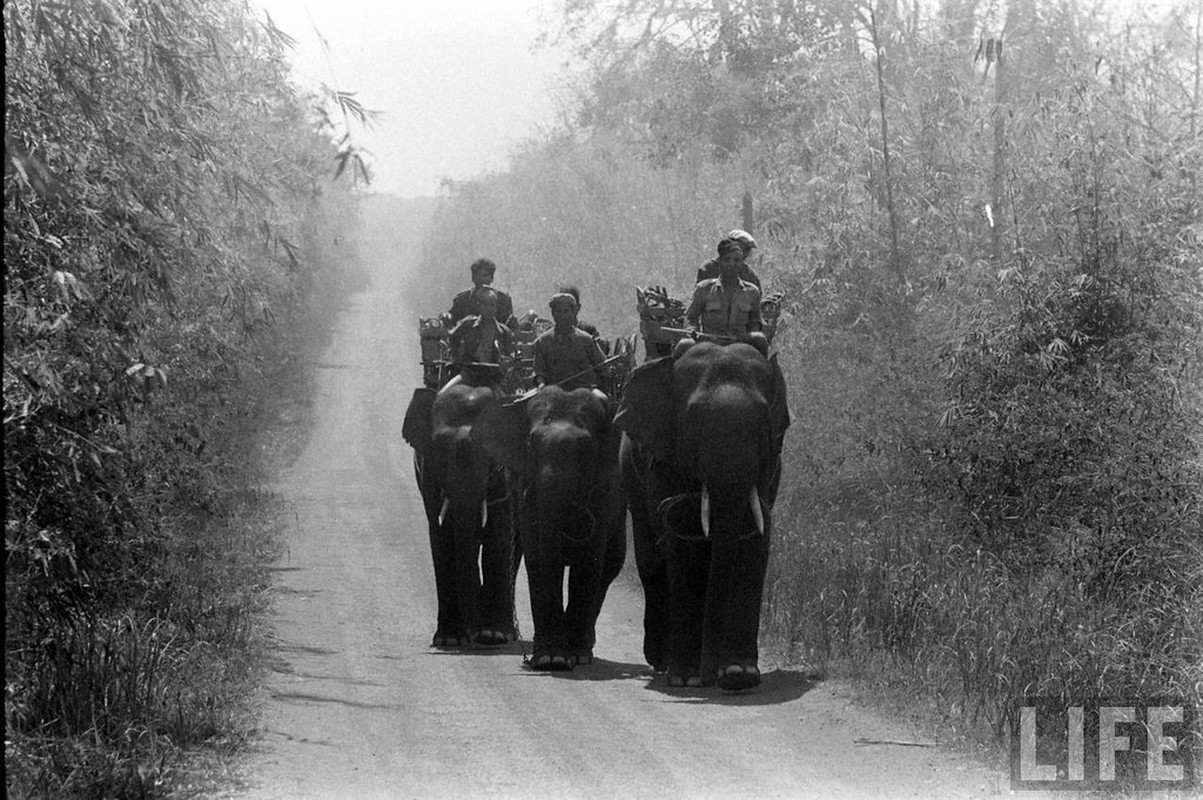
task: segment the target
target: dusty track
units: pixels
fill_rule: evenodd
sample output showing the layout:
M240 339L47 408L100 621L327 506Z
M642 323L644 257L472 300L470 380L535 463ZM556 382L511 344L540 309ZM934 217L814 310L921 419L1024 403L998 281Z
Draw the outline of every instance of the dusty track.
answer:
M419 377L415 311L400 294L404 254L415 250L395 243L369 252L374 287L352 298L322 359L307 446L294 464L279 475L276 488L294 508L279 569L274 626L278 655L267 689L263 741L246 765L244 798L625 797L689 798L708 797L981 797L1005 793L1006 777L987 772L939 749L888 745L858 746L854 739L913 740L917 733L852 705L838 685L808 682L802 672L768 668L762 688L736 696L711 690L669 690L644 664L640 652L641 597L636 582L625 573L611 590L599 624L596 664L567 674L536 673L523 668L521 643L501 650L442 652L429 648L436 611L425 520L412 474L411 451L400 438L400 416ZM523 635L532 633L524 586L518 598Z

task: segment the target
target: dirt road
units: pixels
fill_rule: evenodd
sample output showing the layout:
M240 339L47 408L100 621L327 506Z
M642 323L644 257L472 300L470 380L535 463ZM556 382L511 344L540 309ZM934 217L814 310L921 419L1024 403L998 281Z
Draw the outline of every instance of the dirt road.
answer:
M269 684L262 742L246 767L244 798L431 798L435 797L612 798L980 797L1006 793L1006 776L989 773L937 748L855 744L857 738L910 741L918 734L852 705L838 685L809 682L801 672L768 666L762 687L746 694L667 688L641 660L641 596L634 577L624 573L612 588L599 623L596 664L568 673L537 673L523 668L522 643L502 649L445 653L429 648L435 617L434 585L424 517L412 473L411 451L400 438L400 423L405 404L419 380L415 309L406 308L399 279L406 251L395 245L372 256L373 289L353 296L323 357L307 446L275 486L295 510L280 568L274 623L279 654ZM518 597L523 636L532 633L525 586Z

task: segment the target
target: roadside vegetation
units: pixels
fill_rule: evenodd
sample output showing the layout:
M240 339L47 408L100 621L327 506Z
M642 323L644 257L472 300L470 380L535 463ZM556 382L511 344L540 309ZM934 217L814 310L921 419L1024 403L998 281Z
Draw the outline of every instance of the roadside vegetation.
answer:
M559 281L581 286L585 317L610 337L636 332L635 286L662 284L686 298L696 269L727 230L744 226L747 202L761 255L753 262L768 290L785 290L789 305L777 339L795 418L787 441L763 636L798 659L921 699L931 721L1002 738L1020 697L1175 696L1203 703L1203 559L1200 374L1203 312L1203 5L1166 3L1158 16L1123 17L1104 4L1026 0L1004 4L743 1L681 4L652 0L567 3L559 35L574 47L582 70L560 128L516 152L509 171L447 186L421 275L449 272L461 284L473 257L492 257L518 311L543 307Z
M357 280L349 247L357 218L355 186L368 172L346 130L369 116L347 95L305 96L290 86L284 57L290 39L235 0L117 0L71 3L5 2L4 443L6 563L5 678L5 777L7 797L149 797L204 789L205 771L194 766L230 751L247 733L246 696L257 678L256 644L273 544L269 524L276 502L261 486L261 456L250 435L277 411L266 398L295 390L300 356L319 334L339 297Z

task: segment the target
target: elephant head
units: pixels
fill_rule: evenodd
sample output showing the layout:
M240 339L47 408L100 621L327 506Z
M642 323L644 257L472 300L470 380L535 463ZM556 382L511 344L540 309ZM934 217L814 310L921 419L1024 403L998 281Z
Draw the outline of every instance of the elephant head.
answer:
M566 391L551 385L522 402L496 405L488 411L474 429L473 436L490 456L522 478L526 488L535 494L539 503L566 507L587 505L591 493L615 472L620 434L612 425L612 414L605 401L589 390Z
M483 414L472 433L483 449L515 475L519 489L519 527L531 590L532 612L535 627L533 664L538 668L565 669L591 659L596 618L607 587L620 570L625 554L624 508L618 484L617 462L621 433L612 425L612 413L606 401L588 389L565 390L552 385L519 402L493 405ZM571 569L568 610L563 603L563 567Z
M406 415L402 436L415 448L415 467L429 525L439 599L439 619L435 645L458 644L469 638L492 645L514 638L513 607L513 532L506 502L504 477L489 456L471 437L472 428L495 399L492 388L454 385L437 394L429 389L417 389Z
M783 377L774 357L768 359L752 345L702 342L678 347L672 356L649 361L632 372L615 424L625 431L631 446L624 448L624 479L630 499L638 565L645 590L645 653L653 666L668 666L670 683L718 683L729 688L745 688L759 682L756 638L771 528L771 512L780 475L780 453L789 418Z
M710 501L716 494L746 502L760 533L764 533L763 507L774 502L783 435L790 422L783 377L774 355L767 359L750 345L703 342L679 349L671 358L656 359L641 366L632 373L615 423L656 460L671 467L681 479L700 490L699 527L708 535L715 507Z

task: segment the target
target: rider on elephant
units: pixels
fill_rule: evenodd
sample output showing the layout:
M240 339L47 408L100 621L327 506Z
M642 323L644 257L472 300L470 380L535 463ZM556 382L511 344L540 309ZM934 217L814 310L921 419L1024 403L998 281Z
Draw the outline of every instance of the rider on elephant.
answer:
M496 264L487 258L479 258L471 264L470 271L473 288L459 292L453 299L451 308L446 315L448 328L452 328L464 318L480 313L477 291L482 287L491 287L496 273ZM497 307L495 313L496 318L504 324L512 327L515 321L513 317L513 304L511 298L504 292L495 289L497 296Z
M465 382L471 385L493 385L500 381L502 375L501 364L513 356L513 339L510 329L496 319L499 303L498 292L489 286L482 286L474 290L474 301L479 313L463 318L449 334L449 341L452 363L460 368L460 372L440 390ZM474 366L483 364L498 365L498 369L487 369Z
M760 290L761 282L757 275L747 263L753 249L757 247L755 239L747 232L741 229L734 229L727 234L722 241L733 240L739 243L741 252L741 268L739 274L739 279L753 284ZM719 258L713 258L704 263L698 268L695 282L697 283L720 276L721 246L721 241Z
M559 288L556 293L564 293L571 294L576 302L576 311L577 319L575 323L576 327L582 330L592 336L602 351L603 357L609 355L609 343L601 337L599 329L591 323L580 320L580 312L583 308L579 288L573 285L566 285Z
M688 322L705 336L720 342L746 341L767 355L767 341L763 335L760 313L761 291L753 284L740 278L740 272L743 267L743 251L739 240L728 238L719 243L719 277L704 280L697 284L690 304L685 315Z
M603 393L597 388L602 378L600 370L604 357L596 339L577 325L579 302L574 293L563 291L554 295L549 303L555 327L536 338L533 350L535 379L538 386L557 384L567 392L577 388L587 388L604 397Z

